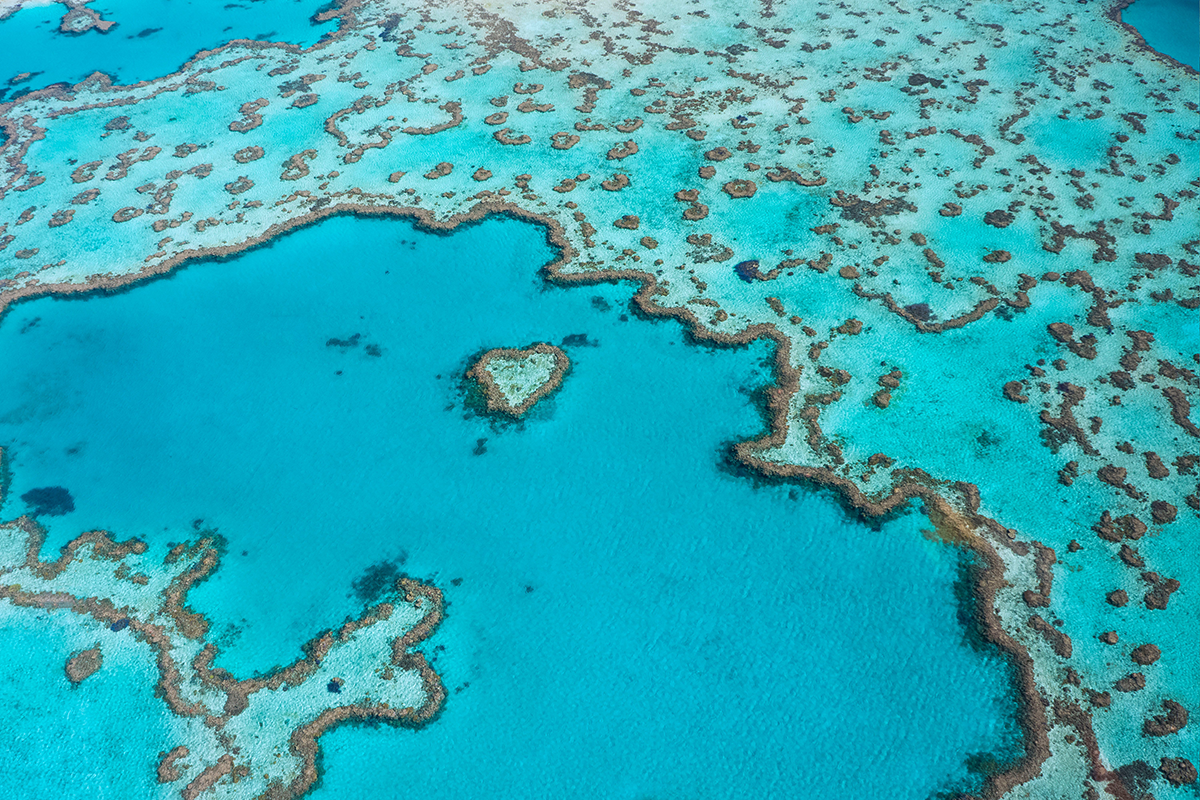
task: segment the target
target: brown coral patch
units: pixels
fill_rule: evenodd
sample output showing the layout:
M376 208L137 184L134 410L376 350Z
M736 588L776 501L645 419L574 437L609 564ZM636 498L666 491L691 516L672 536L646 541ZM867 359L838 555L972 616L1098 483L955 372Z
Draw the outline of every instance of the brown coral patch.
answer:
M231 194L238 194L246 192L256 184L247 176L240 176L237 180L224 185L225 190Z
M755 182L747 179L737 179L726 183L722 188L724 192L732 198L748 198L753 196L757 190L757 186Z
M538 104L529 99L526 99L517 105L517 110L522 113L539 112L543 113L551 111L555 108L552 103Z
M1012 401L1020 403L1027 403L1029 400L1028 396L1022 394L1023 386L1021 382L1015 380L1004 383L1003 390L1004 397Z
M1148 476L1153 479L1160 480L1169 477L1170 473L1166 466L1165 466L1156 452L1149 451L1144 453L1145 462Z
M862 223L869 227L877 227L879 217L897 215L904 211L915 212L918 208L903 197L885 197L875 201L865 200L854 194L847 195L843 190L837 190L834 196L829 198L830 204L841 209L842 218Z
M1179 757L1175 758L1165 757L1160 760L1160 773L1170 784L1177 787L1196 783L1198 779L1197 768L1186 758Z
M1161 650L1155 645L1151 643L1147 643L1135 648L1131 653L1131 659L1136 663L1143 666L1150 665L1158 661L1161 656Z
M1171 594L1179 588L1181 584L1177 579L1172 578L1164 580L1155 580L1153 586L1144 597L1144 605L1150 610L1165 610L1168 606Z
M821 176L810 179L790 169L778 164L765 174L769 180L774 182L789 181L805 187L815 187L823 185L827 182L827 177Z
M264 119L258 112L270 104L266 98L260 98L256 100L245 103L238 109L244 118L230 123L228 129L234 132L245 133L261 125Z
M1070 658L1072 654L1072 641L1068 636L1056 627L1045 621L1040 615L1034 614L1028 620L1029 627L1039 633L1047 640L1055 654L1062 658Z
M1109 510L1102 513L1099 523L1093 526L1093 530L1102 538L1113 543L1119 542L1124 538L1136 540L1148 531L1147 525L1130 513L1113 519Z
M232 756L227 753L218 758L216 762L205 769L184 788L181 793L183 800L195 800L202 794L210 790L221 779L233 772L234 764Z
M1074 328L1070 324L1061 322L1047 324L1047 330L1054 339L1063 344L1073 353L1079 357L1091 360L1097 358L1096 337L1092 334L1086 334L1077 341L1074 336Z
M75 183L81 183L89 181L93 179L96 172L102 164L102 161L93 161L77 166L71 175L71 180Z
M98 197L100 193L99 188L92 188L78 194L72 198L71 203L74 205L85 205Z
M607 152L606 158L610 160L620 160L630 156L638 152L638 145L632 140L628 140L623 143L615 145Z
M244 148L236 152L233 157L236 162L243 164L252 162L262 158L265 154L264 149L260 146L255 145Z
M493 139L503 145L521 145L530 143L533 140L528 135L508 136L512 132L510 128L503 128L493 133Z
M1147 736L1159 737L1173 734L1186 727L1189 719L1189 711L1178 702L1169 699L1163 701L1162 706L1166 710L1167 714L1156 716L1143 722L1143 733Z
M1151 502L1151 516L1155 523L1162 524L1167 524L1172 522L1176 519L1178 511L1177 507L1164 501L1156 500Z
M160 784L173 783L183 776L175 762L188 756L190 751L186 746L180 745L167 752L159 752L160 763L157 768L157 779Z
M1200 427L1196 426L1189 418L1191 405L1189 400L1178 387L1170 386L1162 389L1162 393L1167 400L1171 408L1171 416L1173 421L1186 432L1192 436L1200 438Z
M1125 544L1122 544L1118 553L1119 559L1128 566L1137 569L1145 568L1145 563L1136 550Z
M115 212L112 216L112 221L119 223L127 222L143 214L143 209L135 207L125 207Z
M612 192L619 191L630 185L630 180L627 175L620 173L616 173L609 179L601 181L601 186L604 190Z
M105 180L114 181L122 179L127 176L129 169L137 163L151 161L161 152L161 148L154 146L146 148L139 153L138 149L134 148L117 155L118 163L112 166L104 176Z
M863 324L859 319L852 318L847 320L835 329L839 333L847 335L859 335L863 329ZM890 387L895 389L895 386Z
M461 124L464 118L461 109L461 103L454 101L449 101L437 107L441 110L446 112L451 116L444 122L429 126L423 127L410 126L403 129L404 134L415 135L433 135L456 127Z
M559 150L568 150L580 141L580 136L565 131L561 131L551 135L551 148Z
M1132 673L1120 679L1114 684L1114 688L1118 691L1125 693L1130 693L1143 690L1146 684L1145 677L1142 673Z
M1002 209L998 209L986 213L984 217L984 222L989 225L999 228L1004 228L1011 224L1015 218L1013 214Z
M67 677L73 685L77 685L100 669L103 663L103 657L98 644L91 648L74 653L66 662L64 666Z
M310 170L307 161L317 157L317 151L313 149L307 149L291 156L282 163L283 171L280 177L282 180L295 181L308 175Z

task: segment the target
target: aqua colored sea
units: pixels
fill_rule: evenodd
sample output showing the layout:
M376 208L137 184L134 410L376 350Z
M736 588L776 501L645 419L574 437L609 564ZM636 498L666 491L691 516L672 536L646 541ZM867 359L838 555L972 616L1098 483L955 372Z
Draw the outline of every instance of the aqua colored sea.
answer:
M880 523L866 523L811 486L762 484L727 462L728 443L761 434L760 394L770 380L768 345L718 351L691 344L678 324L640 319L629 308L632 284L562 290L537 275L553 254L536 227L498 218L440 237L396 221L338 218L228 261L199 264L119 294L23 302L0 320L0 443L9 458L4 520L34 510L20 496L54 485L70 491L73 511L39 519L49 530L44 559L80 532L98 528L164 545L215 527L227 542L223 565L189 599L214 622L222 666L243 677L295 659L304 640L360 611L382 585L401 572L433 581L446 592L448 619L424 648L451 692L442 715L421 731L345 726L326 735L316 798L679 798L922 798L977 786L982 771L1020 753L1008 664L976 640L960 603L966 554L926 537L927 520L915 508ZM151 653L105 633L105 667L74 690L61 668L69 652L95 643L62 613L30 612L0 627L0 796L35 799L152 797L157 752L172 745L165 705L154 696ZM108 34L58 35L62 5L24 9L0 24L0 78L40 72L8 93L81 78L97 68L127 82L171 72L197 50L240 36L313 44L331 25L312 26L313 2L247 2L205 14L180 1L110 0L92 6L120 24ZM480 417L465 401L461 375L479 351L539 341L563 344L574 363L561 389L516 426ZM1151 9L1167 0L1141 0L1124 13L1157 47L1179 59L1196 51Z
M1200 70L1200 4L1191 0L1138 0L1122 11L1122 19L1137 29L1151 46L1179 62Z
M234 2L213 2L209 0L99 0L86 6L101 14L101 18L117 24L106 32L94 30L81 34L61 34L58 29L67 7L54 1L21 9L0 24L0 102L55 83L76 83L95 71L104 72L120 85L149 80L175 72L196 53L235 39L282 41L307 48L336 28L336 22L313 23L313 15L330 4L313 0L238 0ZM9 80L22 73L32 73L28 79L10 84Z
M446 591L449 616L426 648L451 693L442 715L424 729L342 728L324 736L324 778L314 798L381 798L404 792L430 798L535 797L721 798L730 797L919 798L978 779L967 768L1017 751L1008 668L994 650L973 646L958 609L963 554L920 533L928 520L914 511L872 527L849 516L831 496L799 486L760 485L725 464L726 444L762 431L755 395L769 380L767 345L717 352L688 343L679 324L638 319L628 307L632 284L563 289L545 284L536 269L554 256L537 227L497 218L442 237L416 231L406 221L336 218L229 261L199 264L116 295L31 301L14 307L0 327L0 442L10 451L7 518L30 510L20 497L34 487L65 486L75 510L40 520L50 529L45 558L77 533L97 527L163 544L215 527L228 542L224 564L190 599L214 621L223 666L244 677L294 659L304 641L364 607L383 579L401 572L433 580ZM0 685L0 750L0 795L24 797L126 797L152 773L163 713L149 691L153 663L146 648L139 682L114 675L68 690L61 662L79 644L57 626L0 632L6 665ZM497 424L464 405L461 374L481 349L563 341L574 364L560 391L518 425ZM80 792L43 777L76 769Z

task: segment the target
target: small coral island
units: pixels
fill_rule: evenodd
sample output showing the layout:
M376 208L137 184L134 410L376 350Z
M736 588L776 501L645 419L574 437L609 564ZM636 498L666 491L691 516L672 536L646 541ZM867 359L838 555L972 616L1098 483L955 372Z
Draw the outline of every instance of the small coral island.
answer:
M563 350L547 343L537 343L523 349L497 348L485 352L468 372L467 377L475 382L484 395L488 412L520 418L544 397L557 389L571 362Z

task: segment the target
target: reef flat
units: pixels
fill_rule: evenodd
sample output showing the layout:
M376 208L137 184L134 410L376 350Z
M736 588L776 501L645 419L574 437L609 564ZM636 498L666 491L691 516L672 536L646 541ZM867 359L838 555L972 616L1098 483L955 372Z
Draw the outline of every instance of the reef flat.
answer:
M1011 653L1021 677L1026 759L991 779L983 794L1054 798L1153 790L1156 797L1186 797L1199 735L1187 717L1198 705L1194 536L1200 514L1198 400L1197 79L1194 70L1157 54L1118 20L1121 3L1027 2L979 5L763 4L760 8L510 4L502 16L482 4L410 5L361 2L338 6L339 35L309 49L242 41L197 56L175 75L122 87L98 75L70 88L47 88L0 107L5 173L0 187L1 305L43 294L112 290L202 256L226 256L333 213L409 216L439 231L498 212L543 224L562 256L545 270L560 285L636 280L639 311L680 319L698 340L729 345L766 337L776 345L770 436L737 447L740 462L767 475L826 483L869 516L921 501L940 522L940 534L979 553L974 610L988 638Z
M488 410L519 418L527 412L539 401L559 386L570 364L569 358L562 349L547 343L538 343L522 349L500 348L484 352L467 374L482 390Z
M210 622L187 606L187 593L217 567L220 543L209 536L175 546L159 561L140 540L117 542L104 532L85 533L69 543L55 562L38 559L45 533L36 522L26 517L0 526L0 615L6 619L32 608L77 615L77 624L94 630L121 633L154 651L158 674L156 692L170 709L172 735L183 742L160 754L157 778L163 796L285 798L305 794L317 779L318 738L328 729L350 721L377 721L419 727L439 711L446 691L421 654L408 651L435 630L442 617L442 594L434 587L404 577L385 601L306 644L304 658L264 676L242 680L212 665L218 649L206 640ZM72 655L63 668L72 684L79 685L103 666L103 654L98 645Z

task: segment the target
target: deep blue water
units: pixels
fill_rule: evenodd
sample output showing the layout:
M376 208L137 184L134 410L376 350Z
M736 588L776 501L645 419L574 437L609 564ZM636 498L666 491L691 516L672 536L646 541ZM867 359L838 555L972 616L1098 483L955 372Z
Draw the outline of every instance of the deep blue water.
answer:
M1014 712L1004 661L966 644L954 594L963 555L922 535L929 522L915 511L873 527L849 517L829 495L796 486L762 486L721 466L727 443L762 430L753 395L769 380L767 345L715 351L688 344L680 325L636 319L627 309L632 285L563 289L546 286L535 270L552 256L537 227L493 219L446 237L417 232L406 222L338 217L230 261L197 265L114 296L37 300L16 306L0 323L0 443L10 449L12 481L3 517L28 511L20 496L34 487L64 486L76 510L42 520L50 528L46 556L78 532L97 527L163 544L195 536L194 526L215 526L229 541L224 566L190 596L226 649L217 662L243 676L295 658L301 642L363 607L354 584L383 562L444 587L449 617L427 648L451 693L442 716L422 731L345 727L326 736L320 799L393 797L396 785L419 797L839 798L923 798L952 784L970 785L966 756L1012 749ZM498 426L465 408L459 376L483 348L553 341L585 333L589 344L566 347L574 363L560 391L517 426ZM39 720L3 699L37 689L9 679L0 693L0 724L38 740ZM59 736L20 751L52 768L69 762L81 742ZM115 692L98 713L131 716L131 729L148 728L144 706ZM132 748L129 763L112 766L114 786L145 766ZM23 797L62 798L61 790L25 783ZM5 629L0 640L14 658L23 640ZM356 348L326 345L361 333Z
M1123 20L1136 28L1153 48L1200 71L1200 4L1193 0L1138 0L1121 12Z
M118 23L105 34L95 29L82 34L62 34L57 30L67 8L59 3L23 9L0 23L0 102L22 92L61 82L76 83L95 71L105 72L121 85L156 78L175 72L196 53L240 38L289 43L308 47L336 28L336 20L314 25L311 17L330 3L320 0L239 0L218 6L203 0L99 0L89 5L105 19ZM23 72L35 73L29 81L9 85L9 79Z

